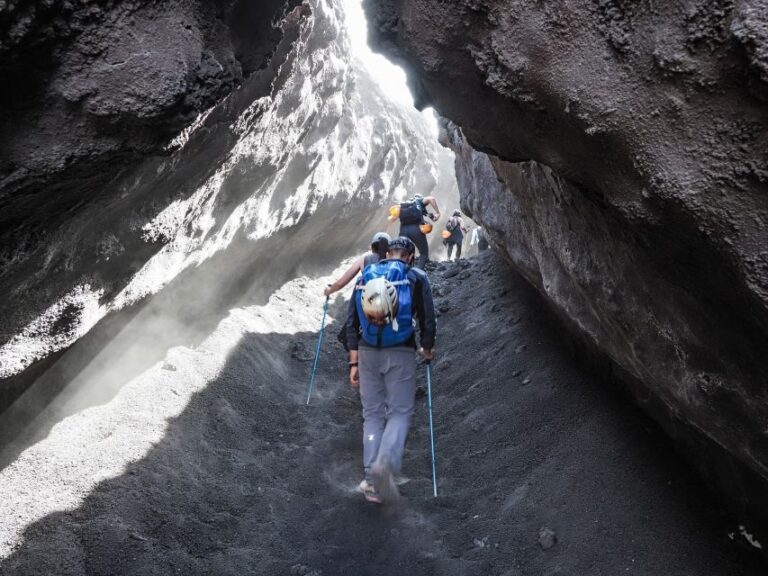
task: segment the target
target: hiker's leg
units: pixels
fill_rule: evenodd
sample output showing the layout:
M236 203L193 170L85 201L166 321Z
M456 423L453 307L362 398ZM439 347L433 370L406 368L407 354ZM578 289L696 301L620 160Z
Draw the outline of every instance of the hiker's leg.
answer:
M386 388L387 420L383 434L378 456L380 462L383 457L388 458L394 472L399 472L401 468L405 442L407 437L410 421L414 408L416 380L416 361L414 351L406 348L394 348L381 351L389 356L385 365L384 380Z
M413 241L417 249L419 255L415 265L418 267L423 269L424 265L428 260L429 256L429 248L426 236L420 230L418 225L413 224L411 225L401 225L400 231L400 235L407 237Z
M377 457L379 451L386 420L386 391L384 379L382 372L384 367L382 360L387 360L380 350L361 348L358 355L360 383L360 395L363 411L363 461L366 479L370 479L370 469Z
M462 242L458 242L456 245L456 260L458 260L461 258L462 246L463 240Z
M450 261L453 250L454 245L452 242L448 242L447 245L447 251L448 249L447 255L447 259Z
M416 235L416 239L412 239L415 244L419 254L417 263L417 267L423 269L425 265L429 259L429 248L428 241L426 235L419 231Z

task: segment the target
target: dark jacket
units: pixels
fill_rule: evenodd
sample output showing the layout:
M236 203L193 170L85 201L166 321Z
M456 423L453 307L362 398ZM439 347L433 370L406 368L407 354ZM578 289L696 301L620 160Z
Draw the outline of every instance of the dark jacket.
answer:
M420 337L420 345L425 349L432 349L435 343L436 331L436 323L431 288L428 278L425 272L418 268L413 267L408 270L408 278L411 282L411 287L413 298L413 313L418 321ZM370 347L361 337L361 330L356 301L356 291L350 300L346 324L347 336L347 345L349 350L358 350L358 346ZM415 337L413 336L403 346L416 347ZM356 284L355 291L361 280L360 278Z
M462 218L456 216L452 216L449 220L450 225L454 227L450 230L451 236L447 239L449 243L450 242L457 244L462 244L464 237L464 224Z

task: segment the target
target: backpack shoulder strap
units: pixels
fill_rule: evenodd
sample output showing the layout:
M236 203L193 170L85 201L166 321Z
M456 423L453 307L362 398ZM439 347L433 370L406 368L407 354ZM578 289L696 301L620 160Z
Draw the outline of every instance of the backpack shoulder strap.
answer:
M369 253L364 256L363 261L363 269L370 265L379 262L378 255L371 253Z

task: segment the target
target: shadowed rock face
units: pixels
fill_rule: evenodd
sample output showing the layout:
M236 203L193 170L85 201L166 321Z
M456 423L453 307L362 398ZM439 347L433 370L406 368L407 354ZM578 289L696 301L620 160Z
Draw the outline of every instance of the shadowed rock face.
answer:
M56 65L36 82L42 101L24 100L22 92L9 96L17 108L47 123L51 130L6 122L3 129L19 142L5 148L2 160L10 175L0 189L3 223L0 271L0 411L65 350L112 313L127 309L164 289L168 293L149 309L177 316L159 332L184 332L208 316L215 320L243 296L260 300L295 274L314 272L364 249L370 233L385 226L387 202L397 195L415 192L440 194L454 179L448 152L440 149L429 126L419 114L390 103L352 57L339 3L317 0L293 7L290 2L89 4L89 10L75 2L64 29L48 23L46 11L35 9L15 46L3 46L10 54L5 74L31 66L45 46ZM63 83L79 90L77 106L59 105ZM148 53L122 54L121 41L132 50L142 44ZM82 161L88 175L74 176L72 171ZM37 165L21 170L17 155ZM56 165L69 150L78 158ZM40 153L30 159L25 146ZM56 4L49 14L66 10Z
M493 241L594 347L607 355L631 382L636 398L666 423L667 430L694 449L700 465L741 505L747 489L742 471L750 469L756 486L764 492L768 471L768 235L768 88L765 63L768 10L763 2L693 1L670 3L586 2L537 3L500 0L441 2L434 0L365 0L374 42L380 49L404 64L423 105L430 104L461 128L449 124L443 140L457 153L456 169L464 207L488 228ZM723 449L740 464L724 464Z
M229 93L252 72L267 65L283 31L273 25L296 0L202 2L197 0L172 0L168 2L78 2L21 2L10 0L0 10L0 79L4 87L0 112L0 176L3 210L0 221L4 233L22 225L29 231L50 227L54 213L64 212L92 199L121 171L161 148L197 115Z

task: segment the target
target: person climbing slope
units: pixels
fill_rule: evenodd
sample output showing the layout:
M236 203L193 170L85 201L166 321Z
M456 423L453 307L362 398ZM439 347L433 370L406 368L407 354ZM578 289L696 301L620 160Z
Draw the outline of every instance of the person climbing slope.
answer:
M426 234L431 230L431 224L426 223L425 217L429 217L434 222L440 218L440 210L435 197L431 196L423 197L417 193L413 198L390 209L389 223L399 219L400 223L400 236L409 238L415 245L419 254L416 266L423 269L429 260L429 248ZM435 213L429 213L427 209L430 205Z
M386 258L386 254L388 249L388 244L391 238L386 232L377 232L372 236L370 247L370 252L366 254L354 262L344 273L339 279L324 289L324 295L329 296L345 287L357 274L361 272L370 264L378 262Z
M349 349L350 383L354 388L359 386L363 412L363 456L364 478L359 487L368 501L379 503L394 500L399 496L393 475L400 473L405 443L413 411L416 382L416 341L413 319L417 318L420 334L420 353L427 361L434 358L436 327L431 288L427 275L421 270L408 265L413 261L415 246L409 238L400 237L390 241L387 259L366 268L356 286L355 295L350 301L347 323L347 338Z
M473 230L471 237L470 246L474 246L477 245L477 250L478 254L488 249L489 247L485 232L483 228L479 226Z
M446 230L449 234L444 242L447 247L447 259L450 261L454 247L456 250L456 260L461 259L462 246L464 239L464 234L468 231L464 224L460 210L455 210L446 225Z

